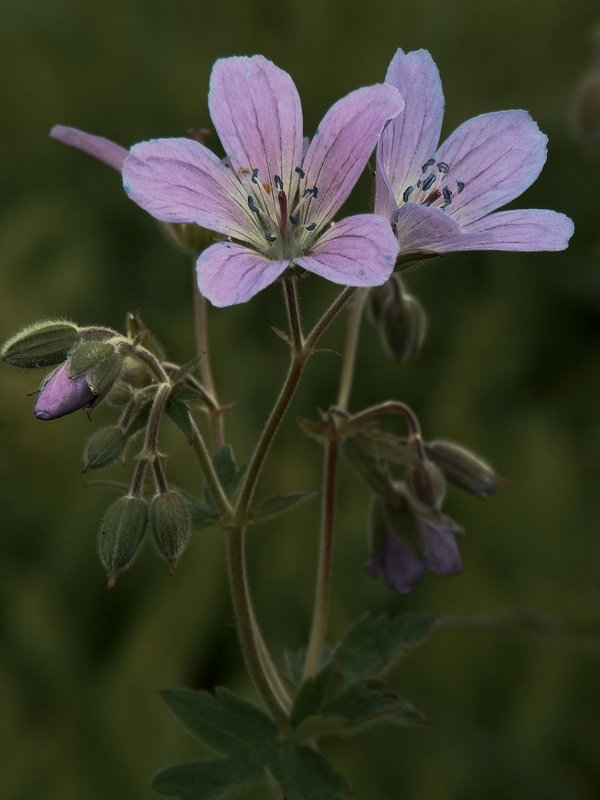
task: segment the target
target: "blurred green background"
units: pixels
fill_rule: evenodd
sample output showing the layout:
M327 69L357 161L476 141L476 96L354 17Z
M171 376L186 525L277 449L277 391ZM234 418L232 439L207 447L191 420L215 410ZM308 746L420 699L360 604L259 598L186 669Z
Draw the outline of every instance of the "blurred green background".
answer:
M4 111L0 232L1 339L43 315L66 315L84 324L121 325L126 311L140 304L147 322L179 362L193 356L190 264L163 240L153 221L125 198L114 171L46 137L53 123L73 125L128 145L145 138L182 135L189 127L210 126L205 101L212 61L223 55L263 53L292 74L303 98L307 134L333 101L356 87L380 81L396 48L429 48L440 67L447 101L444 134L474 114L505 108L526 108L550 137L548 166L516 207L548 207L568 213L577 225L571 248L563 254L454 254L410 274L408 284L430 311L430 331L421 360L398 367L385 358L374 330L365 326L352 407L392 398L405 399L419 412L428 438L454 438L489 458L510 483L498 496L482 502L452 491L447 510L465 526L464 574L448 580L427 577L408 598L397 597L364 572L366 492L346 467L342 472L332 637L338 637L364 608L393 612L415 609L454 616L524 610L553 614L573 626L572 633L539 633L522 626L441 630L394 671L393 684L428 714L427 730L385 729L325 749L353 785L357 800L523 798L588 800L600 796L598 639L580 631L600 622L600 560L598 468L600 453L600 292L599 161L589 160L569 131L575 94L590 55L592 27L600 20L595 0L511 0L487 5L476 0L401 2L233 0L224 4L179 0L2 0L2 101ZM251 693L241 670L218 531L199 532L173 577L149 552L107 593L94 542L98 519L112 495L83 486L79 456L85 437L112 417L102 408L90 424L82 413L45 425L33 419L27 395L42 376L3 367L0 407L0 451L2 543L0 686L0 796L12 800L138 800L154 797L146 782L156 769L200 754L155 694L166 684L210 688L219 683ZM237 455L246 458L285 370L286 350L269 329L285 322L276 285L245 306L210 312L215 369L222 399L237 403L226 421ZM318 502L254 532L250 540L251 572L258 612L276 649L301 647L306 636L313 588ZM318 489L321 452L289 420L281 430L262 484L263 494ZM335 397L338 359L325 353L311 363L293 411L309 417ZM185 444L165 425L170 475L192 491L199 480ZM301 287L306 320L314 320L335 290L314 278ZM364 210L370 183L364 179L348 208ZM335 325L324 342L339 349L343 327Z

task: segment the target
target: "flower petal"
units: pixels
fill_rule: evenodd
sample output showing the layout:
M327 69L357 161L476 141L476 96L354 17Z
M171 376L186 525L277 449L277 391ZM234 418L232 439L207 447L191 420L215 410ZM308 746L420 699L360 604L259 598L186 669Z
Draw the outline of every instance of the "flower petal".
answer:
M262 56L223 58L215 62L210 79L209 107L212 120L225 150L235 170L258 170L257 177L259 183L269 185L274 209L278 209L274 177L279 175L288 196L294 196L299 177L295 170L301 164L303 147L303 128L301 104L297 90L290 76Z
M440 253L452 250L462 250L464 236L458 223L444 212L436 208L424 206L413 203L407 203L398 209L396 220L396 230L401 255L421 252L432 253Z
M58 141L80 150L88 154L120 172L128 152L125 148L103 137L96 136L71 127L56 125L50 131L50 136Z
M373 577L377 577L381 572L386 585L400 594L408 594L421 579L425 572L425 565L424 560L415 554L391 529L387 529L381 550L377 553L371 554L367 567L369 574Z
M448 163L450 170L445 183L453 192L452 203L447 210L463 227L519 196L537 178L545 162L547 137L538 128L527 112L518 110L482 114L460 125L439 149L435 159ZM465 185L460 194L455 188L456 181Z
M438 69L428 51L420 50L406 54L399 48L389 66L385 81L398 89L404 100L404 113L396 117L385 129L379 142L377 156L377 173L384 172L399 204L401 192L420 175L422 165L433 156L438 145L444 110L444 97ZM376 213L385 213L387 198L385 187L377 180L375 203Z
M422 525L425 531L429 554L425 562L426 568L440 576L448 576L461 571L463 567L462 560L456 540L456 535L460 529L457 527L441 527L431 524L423 520Z
M295 263L304 268L336 283L354 286L371 286L383 284L389 277L394 268L398 247L396 239L388 221L381 216L365 214L348 217L333 225L319 238L311 254L297 259Z
M253 242L262 248L265 237L247 206L247 198L241 186L228 167L209 150L198 142L185 138L151 140L135 145L126 160L123 169L123 179L125 190L132 200L158 219L167 222L197 224L231 237Z
M556 251L566 249L575 229L571 219L563 214L549 210L528 209L498 212L489 215L465 227L463 237L466 246L459 248L463 250L497 250L532 251Z
M43 386L34 404L34 415L40 420L52 420L66 415L78 410L91 403L97 396L90 387L85 373L72 378L69 377L68 362L65 362L53 372Z
M278 278L289 265L289 261L270 261L259 256L253 251L234 243L222 242L213 245L200 254L196 264L199 290L216 306L222 307L245 302Z
M303 165L306 180L301 183L301 188L317 186L318 194L310 199L302 209L302 221L311 224L316 223L318 227L329 221L347 198L363 170L386 123L397 116L403 110L403 100L395 88L384 83L354 91L334 104L324 117L307 151Z

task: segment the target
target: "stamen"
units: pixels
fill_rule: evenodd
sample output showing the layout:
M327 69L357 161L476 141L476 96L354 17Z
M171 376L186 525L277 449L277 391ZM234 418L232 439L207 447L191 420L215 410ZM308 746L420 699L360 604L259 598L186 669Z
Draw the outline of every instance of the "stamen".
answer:
M465 186L465 183L461 181L457 181L458 193L461 193L463 190Z
M311 223L310 225L306 226L306 230L308 231L312 231L316 229L317 225L316 223Z
M297 216L291 215L289 217L290 222L295 225L298 225L299 221L299 219Z
M274 183L276 188L280 190L284 190L282 189L284 188L282 179L278 175L274 175Z
M419 179L416 184L416 187L419 188L421 187L421 180Z
M408 202L411 193L413 192L414 188L413 186L408 186L404 191L402 197L404 203Z
M265 233L265 237L267 241L271 243L276 241L277 239L277 237L268 233Z
M318 189L316 185L312 187L313 198L317 198L318 194Z
M257 180L258 170L259 172L258 168L254 168L252 171L252 175L251 179L254 184L257 184L258 182Z
M297 166L296 168L295 166L295 171L300 177L302 180L305 176L305 173L302 169L301 167Z
M270 185L266 184L262 184L262 187L268 195L271 191L271 189Z
M307 189L309 188L305 189L302 195L302 197L303 199L309 196L313 195L313 189Z
M451 202L452 194L453 194L451 190L447 187L444 187L442 192L444 197L444 198L448 204Z
M430 158L426 163L422 165L422 172L425 173L429 167L430 167L436 163L434 158Z
M253 196L249 195L251 196L248 196L248 205L251 211L255 213L260 214L260 210L255 204Z
M431 187L437 178L435 176L432 172L422 184L422 188L424 191L428 191Z
M438 199L439 199L442 193L439 189L435 189L422 203L422 205L430 206Z
M445 162L438 162L437 165L438 169L440 173L448 173L449 171L449 165Z

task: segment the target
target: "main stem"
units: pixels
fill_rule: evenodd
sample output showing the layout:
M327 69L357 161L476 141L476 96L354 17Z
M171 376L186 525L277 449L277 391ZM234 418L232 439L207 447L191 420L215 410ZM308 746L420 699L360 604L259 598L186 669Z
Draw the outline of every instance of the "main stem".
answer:
M194 269L193 289L194 299L195 336L197 352L200 357L199 368L203 387L212 400L209 410L212 438L215 451L224 444L224 423L222 411L217 397L215 383L213 377L210 358L207 324L207 306L205 297L199 290Z
M337 407L345 411L348 407L354 375L358 342L363 311L368 295L368 289L361 289L356 295L350 308L347 323L338 396Z

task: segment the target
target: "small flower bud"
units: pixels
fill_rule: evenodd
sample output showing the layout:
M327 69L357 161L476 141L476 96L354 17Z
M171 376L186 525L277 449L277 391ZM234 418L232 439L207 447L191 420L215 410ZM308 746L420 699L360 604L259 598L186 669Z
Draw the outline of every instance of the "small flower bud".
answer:
M384 344L388 352L395 360L400 361L406 360L419 354L421 350L427 329L427 319L424 309L418 300L411 295L405 294L398 303L387 303L381 315L381 332Z
M110 467L123 455L127 441L127 435L119 425L111 425L95 431L88 439L85 446L83 455L84 471L92 469L101 469Z
M150 512L151 535L159 555L163 558L174 568L185 549L191 533L191 514L189 504L177 490L170 489L165 492L156 494L152 500Z
M433 461L427 460L409 468L406 476L407 486L412 496L426 509L430 511L439 511L443 502L446 491L446 482L441 470Z
M13 366L24 368L33 368L58 364L66 359L68 353L78 341L80 335L78 326L66 320L45 320L27 326L6 341L0 351L0 358Z
M426 446L426 450L430 459L435 462L449 481L466 491L478 497L486 497L494 493L503 482L489 464L468 450L455 443L440 440L429 442Z
M368 295L366 308L369 319L374 325L378 325L381 321L383 312L389 301L395 297L396 291L393 285L394 275L390 280L379 286L374 287L369 290Z
M146 501L141 497L127 495L118 499L109 506L105 513L98 530L97 542L99 558L108 575L108 585L111 589L118 575L125 571L133 562L139 553L144 542L148 521L148 509Z
M41 420L52 420L69 414L91 404L96 399L97 395L90 387L85 374L70 378L68 370L68 362L64 362L61 366L50 375L44 383L40 392L34 404L34 415Z
M160 223L160 226L167 238L179 251L196 256L213 243L221 238L213 232L198 225L181 223Z

